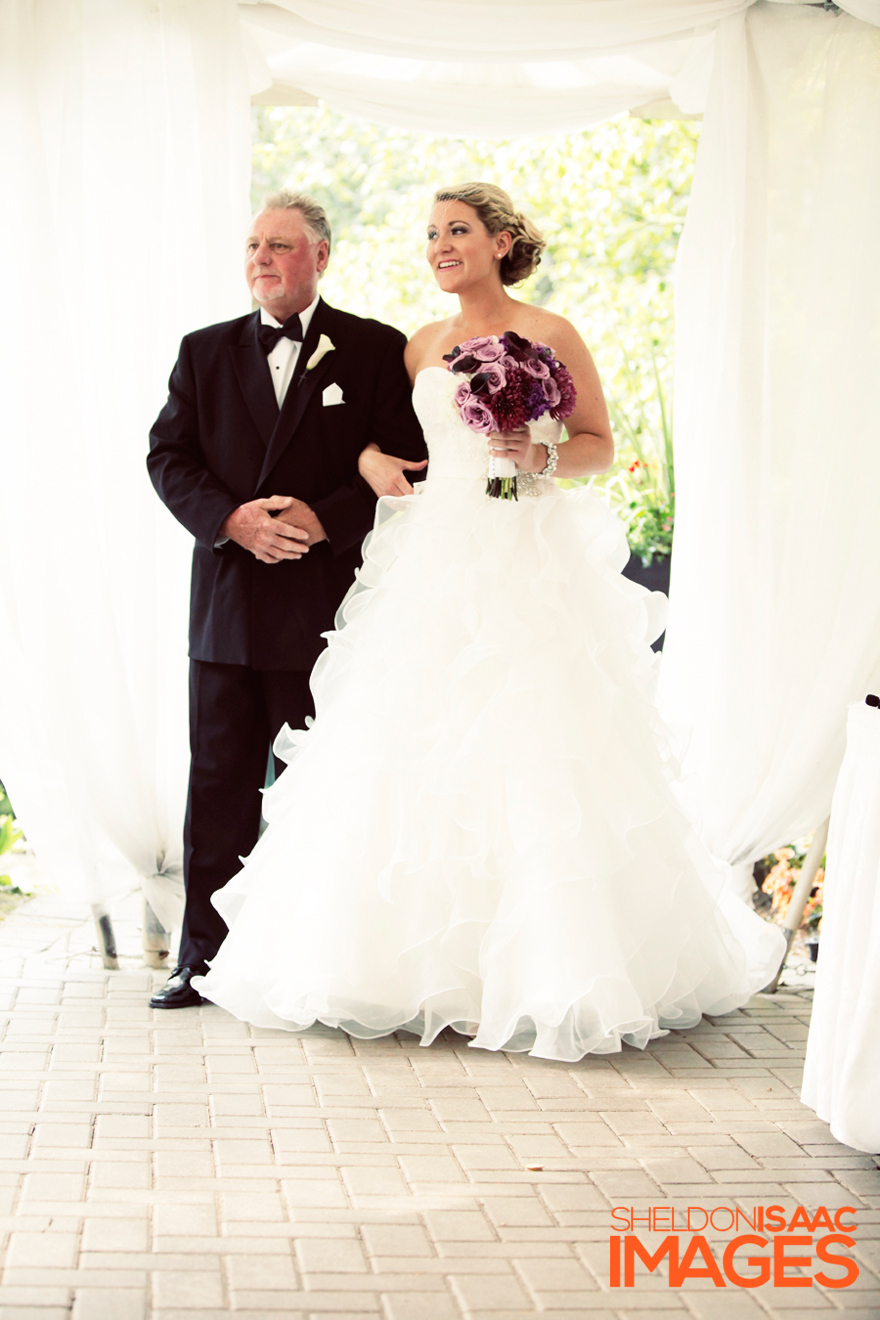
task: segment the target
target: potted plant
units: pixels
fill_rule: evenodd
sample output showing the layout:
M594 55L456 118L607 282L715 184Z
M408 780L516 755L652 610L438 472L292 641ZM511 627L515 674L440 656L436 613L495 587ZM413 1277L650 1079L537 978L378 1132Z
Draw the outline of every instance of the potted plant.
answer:
M610 473L580 481L560 480L562 487L586 484L604 494L610 506L624 521L631 554L623 574L650 590L659 590L668 595L675 512L673 444L671 414L662 383L653 343L650 347L651 373L647 383L644 374L637 376L628 363L624 363L625 403L613 399L609 401L609 410L617 441L617 461ZM654 650L662 650L663 636L654 643Z
M675 492L672 423L653 344L650 351L654 389L653 398L643 398L644 391L628 365L623 369L629 384L626 407L612 399L609 409L619 445L619 465L602 484L610 497L611 506L624 518L631 556L623 574L650 590L668 594L675 513ZM654 643L654 650L662 650L664 636Z
M809 903L806 910L806 924L808 932L806 940L806 945L811 961L816 962L818 958L819 946L819 938L823 913L822 887L820 883L818 890L814 889Z

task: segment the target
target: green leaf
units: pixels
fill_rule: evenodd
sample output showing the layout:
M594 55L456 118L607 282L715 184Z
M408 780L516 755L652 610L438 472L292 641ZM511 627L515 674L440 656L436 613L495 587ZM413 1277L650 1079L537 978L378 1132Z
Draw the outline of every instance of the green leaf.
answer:
M13 816L0 817L0 855L11 850L17 841L23 837L21 830L16 827Z

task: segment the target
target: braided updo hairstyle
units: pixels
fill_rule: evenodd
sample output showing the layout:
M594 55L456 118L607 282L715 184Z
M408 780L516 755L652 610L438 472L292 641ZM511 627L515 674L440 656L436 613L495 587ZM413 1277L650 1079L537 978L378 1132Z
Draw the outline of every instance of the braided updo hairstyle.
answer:
M500 275L502 284L506 286L517 284L532 274L539 264L546 242L537 227L521 212L515 211L510 197L504 190L491 183L471 182L437 190L434 199L435 203L447 201L461 201L474 209L485 228L493 236L501 232L509 233L512 240L511 248L500 261Z

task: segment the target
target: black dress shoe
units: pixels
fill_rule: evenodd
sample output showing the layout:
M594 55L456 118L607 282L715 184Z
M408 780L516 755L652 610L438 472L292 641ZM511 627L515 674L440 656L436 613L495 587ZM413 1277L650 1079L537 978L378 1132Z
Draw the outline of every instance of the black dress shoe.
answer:
M150 1007L160 1009L173 1009L199 1005L203 1002L202 997L190 983L193 977L205 974L202 970L189 967L177 967L172 973L166 984L150 998Z

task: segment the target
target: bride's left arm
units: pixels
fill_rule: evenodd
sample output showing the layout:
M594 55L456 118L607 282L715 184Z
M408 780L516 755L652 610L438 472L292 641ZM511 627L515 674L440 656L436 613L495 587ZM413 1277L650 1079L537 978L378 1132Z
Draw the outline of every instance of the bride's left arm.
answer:
M570 371L576 390L576 403L574 411L565 421L568 439L559 445L557 466L554 475L559 478L580 478L608 470L614 461L614 443L606 403L595 364L589 351L577 331L564 318L555 318L551 335L544 332L558 359ZM530 441L521 447L521 454L514 455L519 469L525 472L541 472L547 465L547 450L543 444L534 444Z

